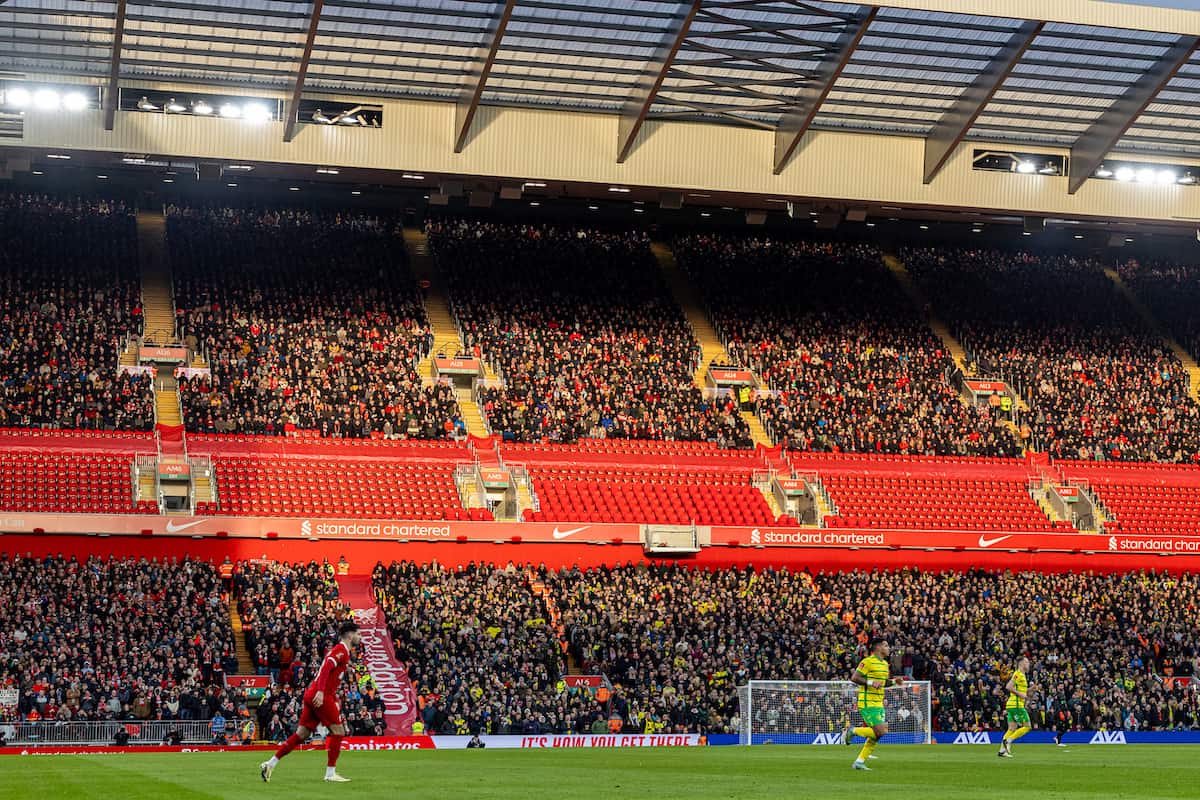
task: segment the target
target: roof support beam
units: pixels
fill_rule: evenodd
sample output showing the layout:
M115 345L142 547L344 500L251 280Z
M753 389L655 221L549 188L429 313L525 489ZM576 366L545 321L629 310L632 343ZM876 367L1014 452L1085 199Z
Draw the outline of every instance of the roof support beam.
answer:
M798 93L792 106L780 119L775 131L773 174L778 175L782 172L805 134L809 129L821 106L853 55L856 48L880 10L876 7L871 7L863 17L846 21L842 34L830 45L829 54L817 67L811 83Z
M111 132L114 127L119 91L119 77L127 4L127 0L118 0L116 10L113 33L113 41L110 56L108 81L104 98L104 129Z
M455 106L455 136L454 153L461 153L466 146L477 111L489 76L491 72L504 35L516 5L516 0L506 0L498 15L491 20L470 67L466 81L461 90Z
M1022 24L1000 48L974 81L958 96L930 131L925 140L924 169L923 183L928 185L941 170L951 155L1044 27L1043 22L1029 21Z
M285 111L283 139L284 143L290 143L294 138L298 121L298 114L300 103L324 4L324 0L313 0L305 43L292 83L292 88Z
M1140 77L1096 119L1071 147L1069 170L1068 193L1074 195L1092 175L1126 132L1137 120L1154 99L1190 59L1200 45L1200 36L1180 36L1145 73Z
M701 0L692 0L680 4L661 42L648 62L646 69L638 79L622 106L618 123L617 163L624 163L632 151L634 143L663 84L701 6Z

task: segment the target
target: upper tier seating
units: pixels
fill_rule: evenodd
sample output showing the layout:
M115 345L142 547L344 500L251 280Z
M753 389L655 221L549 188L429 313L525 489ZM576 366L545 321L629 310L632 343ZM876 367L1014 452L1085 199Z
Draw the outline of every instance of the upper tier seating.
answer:
M714 441L728 447L751 447L748 428L731 403L706 401L691 380L701 351L684 317L664 283L645 234L543 225L507 225L459 220L438 220L427 224L431 247L448 279L453 309L468 345L492 361L507 387L484 389L480 405L493 430L511 442L574 442L586 437Z
M0 510L13 511L65 513L158 513L157 504L153 501L138 503L133 500L132 473L133 456L120 454L88 454L9 452L0 450Z
M121 202L0 193L0 427L147 430L153 425L153 396L147 378L118 374L119 352L127 336L141 334L135 227L131 210Z
M348 213L328 214L292 210L254 211L225 208L168 207L168 240L176 275L177 313L189 346L206 354L213 378L180 381L185 423L189 431L280 435L297 430L314 430L329 438L366 438L375 435L430 439L454 436L461 423L450 387L424 388L415 371L416 361L428 352L432 339L416 284L406 269L403 243L396 222Z
M1117 271L1122 277L1149 306L1157 319L1162 322L1183 347L1194 356L1200 352L1200 316L1195 312L1200 306L1200 264L1179 261L1128 259L1117 265Z
M904 250L902 258L978 365L981 376L1006 380L1030 408L1021 421L1032 429L1033 444L1059 458L1124 461L1194 461L1200 457L1200 407L1188 397L1186 371L1157 335L1147 329L1126 299L1116 292L1097 261L1067 256L981 249L924 248Z
M759 401L759 414L777 442L799 451L1015 455L1019 447L987 408L971 409L958 402L958 391L945 380L953 361L883 265L879 251L871 246L698 234L677 238L673 247L680 264L700 287L732 359L755 372L775 394Z

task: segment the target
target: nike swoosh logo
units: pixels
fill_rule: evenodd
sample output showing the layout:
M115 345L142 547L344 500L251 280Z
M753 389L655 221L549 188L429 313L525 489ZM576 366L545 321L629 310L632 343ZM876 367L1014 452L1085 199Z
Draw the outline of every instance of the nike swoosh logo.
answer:
M551 534L555 540L561 540L588 529L590 526L581 527L565 531L559 531L556 526Z
M177 525L172 521L168 521L166 525L166 531L169 533L179 532L203 523L206 520L201 520Z
M1007 535L992 539L987 539L984 535L980 535L978 542L978 545L982 548L986 548L1004 541L1013 535Z

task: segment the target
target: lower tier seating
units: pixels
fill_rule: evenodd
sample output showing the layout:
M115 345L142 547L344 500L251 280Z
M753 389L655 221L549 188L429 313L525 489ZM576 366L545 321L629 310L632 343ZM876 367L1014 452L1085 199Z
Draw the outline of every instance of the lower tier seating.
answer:
M79 454L55 453L0 452L0 510L13 511L59 513L158 513L157 505L152 502L139 504L134 500L132 482L132 456L115 454Z
M526 512L526 521L568 522L744 525L773 525L777 521L762 494L750 484L749 474L743 471L688 469L679 470L560 467L530 467L540 501L540 512Z
M213 460L220 505L198 503L197 514L335 517L385 517L414 520L456 519L463 510L454 484L452 463L314 459L305 458L264 460L245 457L218 457Z
M840 513L834 518L826 518L830 527L883 527L904 529L997 530L1015 530L1037 532L1054 532L1072 529L1069 523L1056 524L1050 521L1033 500L1022 483L992 479L912 478L893 476L860 476L832 475L823 480Z
M1096 465L1077 462L1063 465L1063 473L1069 479L1086 481L1102 504L1109 519L1105 527L1107 531L1131 534L1162 535L1193 533L1200 528L1200 467L1140 464L1114 464Z

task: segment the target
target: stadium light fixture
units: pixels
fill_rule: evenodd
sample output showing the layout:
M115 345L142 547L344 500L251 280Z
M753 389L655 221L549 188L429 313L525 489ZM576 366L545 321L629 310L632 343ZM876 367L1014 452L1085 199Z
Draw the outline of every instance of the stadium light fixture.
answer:
M1156 170L1149 168L1142 168L1137 170L1136 175L1136 179L1138 183L1148 184L1156 182Z
M47 154L47 158L55 160L70 160L73 156L66 154Z
M248 103L243 108L243 119L247 122L253 124L260 124L269 121L272 117L270 110L265 106L260 103Z
M926 224L920 224L919 229L923 231L928 231L930 227Z
M1170 185L1176 183L1178 179L1178 175L1173 170L1163 169L1156 172L1156 181L1162 185Z
M1052 163L1047 163L1038 170L1039 174L1046 175L1056 175L1059 171L1058 166Z
M599 207L595 205L589 205L587 210L595 211L599 210Z
M179 102L173 97L164 105L164 110L168 113L182 113L187 110L186 106Z
M289 187L289 191L297 192L300 191L300 187L292 186L293 187Z
M31 174L36 176L40 176L44 175L44 171L40 171L34 170Z
M525 182L523 185L524 188L546 188L547 184L543 182Z
M96 177L101 180L106 180L110 177L106 174L98 174Z
M333 121L323 113L322 109L318 108L313 113L311 117L314 122L321 124L328 125L333 124Z
M46 111L55 111L59 109L61 105L61 98L58 92L50 89L39 89L33 93L33 105L37 110Z
M361 196L362 194L363 193L359 190L352 190L351 193L354 196Z
M1037 171L1037 167L1033 162L1027 161L1022 161L1017 164L1017 172L1023 174L1031 174Z
M174 179L170 178L165 178L162 182L166 184L170 184L174 183Z
M426 176L422 174L410 173L403 173L402 176L403 179L410 180L422 181L426 179Z
M6 104L16 108L21 109L29 107L33 100L32 94L26 88L18 86L6 90L5 95Z
M233 119L240 118L243 114L243 109L237 105L232 103L225 103L220 106L219 113L222 118Z
M1095 177L1102 178L1109 178L1113 177L1114 173L1111 169L1103 165L1095 171Z
M192 113L201 116L207 116L213 114L213 107L204 100L200 100L192 103Z
M86 110L88 103L86 96L79 92L68 92L62 99L63 106L67 111L76 112Z
M316 171L317 174L330 175L336 175L340 174L340 170L333 168L317 168Z
M704 218L708 218L712 216L710 212L702 212L701 211L700 216Z
M1191 173L1187 173L1178 179L1178 183L1186 185L1192 185L1196 183L1197 179L1195 175Z
M1083 234L1075 234L1074 238L1077 240L1081 240L1085 237L1084 236Z
M624 187L620 187L612 186L614 187L609 187L608 191L612 193L630 193L631 189Z
M227 170L237 171L248 172L254 169L253 165L241 164L232 164L227 166Z
M1137 173L1132 168L1126 167L1116 169L1115 176L1118 181L1125 182L1131 182L1137 177Z
M227 183L227 187L232 188L237 188L239 184L232 182L231 183Z
M137 103L137 107L140 111L147 112L151 112L159 110L159 107L149 100L147 96L142 96Z
M644 213L644 209L640 207L636 207L633 209L635 213Z

